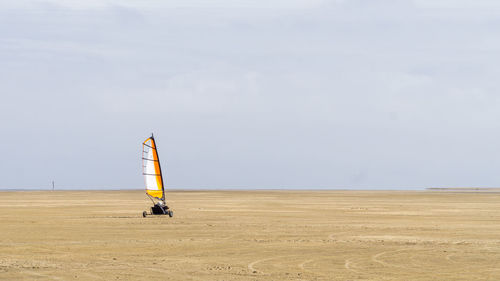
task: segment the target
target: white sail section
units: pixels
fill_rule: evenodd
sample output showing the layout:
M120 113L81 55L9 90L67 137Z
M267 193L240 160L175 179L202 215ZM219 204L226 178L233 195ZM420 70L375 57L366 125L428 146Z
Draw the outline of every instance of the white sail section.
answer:
M155 142L153 137L149 137L143 144L143 153L142 157L143 169L143 174L145 179L146 193L153 197L163 200L164 198L164 190L162 177L160 165L157 151Z

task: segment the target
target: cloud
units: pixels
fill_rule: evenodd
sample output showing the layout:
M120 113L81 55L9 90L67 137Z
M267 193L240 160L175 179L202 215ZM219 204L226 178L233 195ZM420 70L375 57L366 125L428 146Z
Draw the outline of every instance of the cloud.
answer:
M447 185L495 185L498 180L494 171L499 156L495 149L499 112L496 57L498 46L495 3L485 1L475 5L470 2L390 1L283 1L261 2L243 1L204 3L195 1L117 2L20 1L0 4L0 93L3 101L0 105L1 129L6 142L0 150L6 160L0 167L2 187L37 187L53 180L66 187L142 187L139 143L153 130L157 136L169 186L178 187L277 187L402 188Z

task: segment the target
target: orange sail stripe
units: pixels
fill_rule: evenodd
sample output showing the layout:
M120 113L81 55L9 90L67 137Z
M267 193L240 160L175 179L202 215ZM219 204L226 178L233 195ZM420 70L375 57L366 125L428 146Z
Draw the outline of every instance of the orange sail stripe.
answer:
M156 145L153 139L152 138L151 144L152 142L153 152L153 159L155 160L154 163L155 173L157 176L156 175L157 186L162 189L163 189L161 178L160 173L161 175L161 171L158 162L158 157L156 149Z
M161 198L163 194L164 193L160 190L147 190L147 193L152 196L157 198Z

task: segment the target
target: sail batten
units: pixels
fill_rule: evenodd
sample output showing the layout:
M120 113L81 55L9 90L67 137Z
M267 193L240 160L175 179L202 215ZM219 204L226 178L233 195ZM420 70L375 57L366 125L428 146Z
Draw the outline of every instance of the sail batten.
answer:
M160 200L165 200L163 181L159 159L155 141L153 137L150 137L143 142L143 153L142 157L143 167L143 173L145 181L146 193L151 196Z

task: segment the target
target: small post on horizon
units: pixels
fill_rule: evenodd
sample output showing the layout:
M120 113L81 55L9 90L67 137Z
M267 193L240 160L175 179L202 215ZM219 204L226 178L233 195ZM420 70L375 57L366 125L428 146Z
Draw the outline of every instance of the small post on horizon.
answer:
M52 191L56 190L55 189L55 184L53 180L52 182Z

